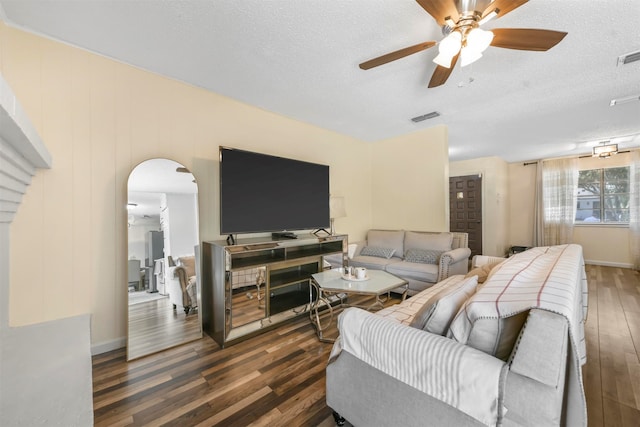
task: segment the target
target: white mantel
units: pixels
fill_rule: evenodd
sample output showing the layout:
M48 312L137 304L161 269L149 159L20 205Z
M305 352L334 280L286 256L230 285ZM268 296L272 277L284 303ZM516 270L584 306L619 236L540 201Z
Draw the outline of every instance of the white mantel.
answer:
M9 249L8 228L16 213L33 175L35 175L37 168L50 168L52 163L51 156L8 84L0 73L0 225L6 229L7 236L2 238L0 255L2 264L0 284L0 327L4 328L8 326L8 304L9 280L8 271Z
M8 84L0 73L0 412L1 424L8 425L92 426L93 421L90 339L90 315L79 316L20 327L11 327L9 320L9 287L10 225L18 212L22 198L38 169L52 167L51 156Z

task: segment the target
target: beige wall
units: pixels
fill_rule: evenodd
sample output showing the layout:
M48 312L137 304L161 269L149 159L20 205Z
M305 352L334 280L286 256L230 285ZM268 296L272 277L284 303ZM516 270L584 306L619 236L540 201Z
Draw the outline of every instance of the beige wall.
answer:
M509 173L508 164L503 160L497 157L487 157L450 163L450 176L461 176L482 174L482 203L483 227L482 231L483 245L483 254L497 256L504 256L508 250L509 245Z
M508 165L510 202L509 207L509 216L511 219L509 229L509 240L512 245L523 246L531 246L533 241L534 207L534 203L536 172L537 165L533 164L525 166L523 161L519 163L512 163Z
M407 135L377 142L373 146L372 162L373 168L371 181L373 194L372 200L373 228L388 229L400 229L430 231L445 231L449 230L448 211L448 157L447 128L442 125Z
M168 157L191 169L198 180L200 192L200 231L202 240L218 239L218 184L217 151L219 145L248 149L331 165L331 193L345 197L348 217L336 220L337 231L363 236L371 221L371 161L369 144L255 108L212 93L151 74L80 50L7 27L0 21L0 70L20 100L53 157L53 169L37 173L11 228L10 322L14 327L86 313L92 314L92 343L96 345L120 339L126 334L126 184L129 172L141 161L154 157Z

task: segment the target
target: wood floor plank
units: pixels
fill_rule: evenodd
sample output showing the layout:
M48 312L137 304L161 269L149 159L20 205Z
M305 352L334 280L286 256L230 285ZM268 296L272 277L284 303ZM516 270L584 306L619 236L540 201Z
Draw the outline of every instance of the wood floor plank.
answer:
M93 357L94 419L96 426L200 425L239 426L334 426L334 420L325 401L325 371L331 345L319 342L307 316L302 316L262 334L223 349L208 337L126 363L126 352L121 349ZM587 363L583 369L590 427L612 426L637 427L640 414L640 273L627 269L588 265L589 306L586 326ZM247 316L260 310L256 300L247 298L243 293L236 302L238 310L244 305Z
M219 396L228 393L233 393L235 388L258 377L259 373L254 371L239 379L218 389L213 390L198 398L184 403L177 400L173 403L161 408L159 407L150 408L139 421L145 424L154 425L162 425L169 422L194 409L209 402Z
M110 394L94 399L94 411L108 405L136 394L141 391L155 386L161 384L170 382L173 378L167 374L160 374L138 383L130 387L121 390L117 393Z
M217 424L234 414L240 411L245 411L247 407L267 394L271 393L271 389L268 387L262 387L261 389L219 412L215 416L211 417L196 425L196 427L205 427Z
M98 417L94 418L94 426L99 427L103 426L105 427L109 427L113 425L132 425L134 422L134 416L150 407L164 402L164 400L158 397L154 397L145 401L135 402L135 404L128 406L120 406L108 412L104 412Z

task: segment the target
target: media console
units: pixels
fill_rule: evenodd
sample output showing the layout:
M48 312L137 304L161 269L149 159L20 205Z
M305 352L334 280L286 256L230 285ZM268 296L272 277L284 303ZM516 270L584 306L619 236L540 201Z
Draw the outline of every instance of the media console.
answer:
M347 262L347 235L318 236L311 234L301 234L295 239L275 240L269 237L238 239L231 245L226 241L202 242L203 275L200 305L204 331L222 347L260 333L283 322L308 312L310 299L315 298L314 289L310 284L311 275L323 271L323 256L342 254L343 264ZM249 278L248 282L238 284L237 277Z

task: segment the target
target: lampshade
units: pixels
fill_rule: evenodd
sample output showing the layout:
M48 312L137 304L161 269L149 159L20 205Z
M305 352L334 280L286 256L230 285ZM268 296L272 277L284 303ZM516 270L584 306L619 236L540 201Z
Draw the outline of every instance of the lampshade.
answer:
M494 35L491 31L486 31L479 28L473 28L466 36L466 46L472 49L477 52L481 53L485 51L490 45L493 39Z
M464 67L476 61L482 57L482 53L475 51L474 50L467 47L463 47L461 51L461 67Z
M474 28L465 36L465 45L461 51L461 66L464 67L476 61L482 57L482 53L489 47L494 36L492 32L483 30L479 28Z
M453 31L439 43L439 53L433 61L437 64L444 67L449 68L451 67L451 62L453 58L460 50L462 43L462 34L458 31Z
M337 218L346 217L346 211L344 197L340 196L330 196L330 218Z

